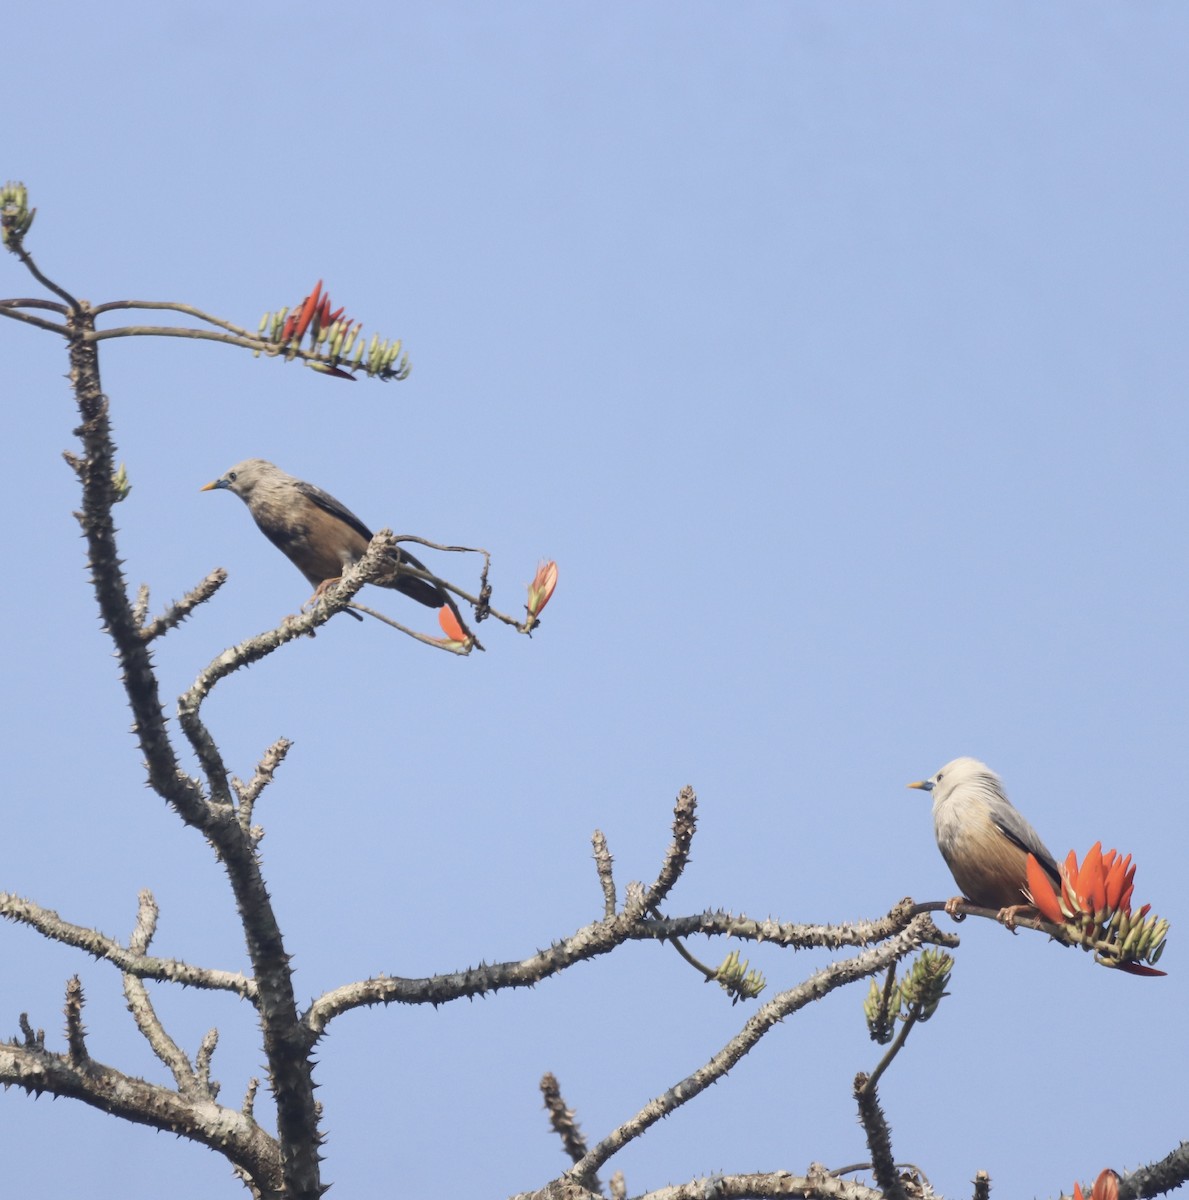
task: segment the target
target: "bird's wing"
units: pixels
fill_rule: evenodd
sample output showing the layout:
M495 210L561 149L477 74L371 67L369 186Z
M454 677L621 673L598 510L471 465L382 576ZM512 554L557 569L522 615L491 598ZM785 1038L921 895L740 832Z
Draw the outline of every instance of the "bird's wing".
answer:
M363 522L340 502L328 493L314 485L303 481L297 481L296 486L299 492L323 510L345 523L370 542L374 535ZM403 547L399 547L401 559L417 569L428 570L423 563Z
M1061 881L1059 870L1055 861L1050 853L1031 826L1014 807L997 805L992 808L992 819L997 828L1012 842L1026 853L1033 854L1053 883L1059 886Z
M324 511L349 526L367 541L371 541L373 534L359 518L331 495L312 484L302 481L296 481L296 487L299 492Z

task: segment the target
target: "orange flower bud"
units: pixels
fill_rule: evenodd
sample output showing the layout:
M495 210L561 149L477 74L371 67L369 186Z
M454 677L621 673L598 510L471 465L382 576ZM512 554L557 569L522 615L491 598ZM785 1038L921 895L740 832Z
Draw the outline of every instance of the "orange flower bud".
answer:
M557 584L558 570L556 561L551 560L540 563L533 580L528 587L528 603L527 608L530 616L535 618L543 609L550 599Z

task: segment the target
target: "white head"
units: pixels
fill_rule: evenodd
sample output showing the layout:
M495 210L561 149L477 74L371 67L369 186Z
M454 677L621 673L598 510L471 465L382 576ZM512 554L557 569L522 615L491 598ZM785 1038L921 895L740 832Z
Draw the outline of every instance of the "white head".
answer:
M954 759L941 768L931 778L907 785L932 793L934 809L945 805L958 789L969 789L975 793L981 793L988 803L1007 803L1007 797L1000 777L984 763L971 757L965 756Z

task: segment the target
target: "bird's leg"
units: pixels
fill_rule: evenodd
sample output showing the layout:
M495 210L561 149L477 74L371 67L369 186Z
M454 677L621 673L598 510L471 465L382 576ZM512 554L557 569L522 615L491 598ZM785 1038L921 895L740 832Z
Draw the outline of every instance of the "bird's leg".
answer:
M967 902L965 897L960 895L951 898L945 902L944 911L956 922L964 921L967 915L957 911L958 907L962 904Z
M310 598L302 607L302 612L306 612L315 606L321 599L327 589L331 586L341 582L341 575L339 576L325 579L318 585Z

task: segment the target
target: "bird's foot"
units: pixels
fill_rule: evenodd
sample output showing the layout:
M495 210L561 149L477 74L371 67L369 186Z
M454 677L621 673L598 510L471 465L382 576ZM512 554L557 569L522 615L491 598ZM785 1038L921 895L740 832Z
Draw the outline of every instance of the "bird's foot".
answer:
M1017 923L1022 913L1027 917L1034 917L1038 911L1030 904L1016 904L1001 908L996 918L1010 931L1014 934L1017 930Z
M966 914L958 911L958 907L966 902L964 897L959 895L951 898L945 902L944 911L956 922L960 922L966 920Z
M341 576L324 579L317 587L309 599L302 607L302 613L311 610L323 597L327 589L332 586L341 582Z

